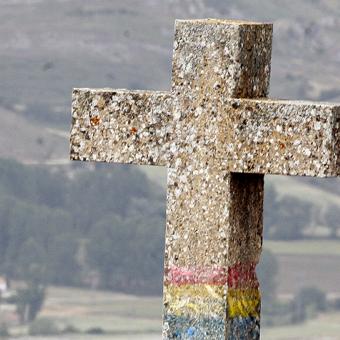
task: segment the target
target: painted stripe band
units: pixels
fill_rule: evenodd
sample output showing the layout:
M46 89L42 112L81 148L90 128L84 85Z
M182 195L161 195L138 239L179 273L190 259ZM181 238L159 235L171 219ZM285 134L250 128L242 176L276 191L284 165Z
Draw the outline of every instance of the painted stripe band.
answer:
M227 282L227 269L223 268L189 268L171 267L165 271L165 284L171 284L181 286L179 285L183 285L192 284L190 285L198 284L221 285L225 285Z
M168 285L170 284L179 286L184 285L204 284L215 285L223 285L228 284L228 287L237 288L258 288L259 285L256 276L256 270L255 272L256 264L254 263L247 264L238 264L228 268L218 267L214 268L196 267L183 267L183 268L174 266L165 270L165 284Z
M199 315L222 316L226 314L226 309L228 309L228 315L232 318L241 316L242 317L259 317L261 302L260 290L251 288L249 289L228 289L226 292L223 286L203 285L197 285L175 286L171 285L164 288L164 300L167 307L167 312L178 316L183 315L197 316Z
M258 318L251 317L241 318L236 318L226 321L222 318L210 317L195 318L185 317L180 317L170 314L166 314L164 318L164 338L169 339L179 339L184 340L188 339L203 340L211 339L218 340L226 340L259 339L260 335L260 322Z

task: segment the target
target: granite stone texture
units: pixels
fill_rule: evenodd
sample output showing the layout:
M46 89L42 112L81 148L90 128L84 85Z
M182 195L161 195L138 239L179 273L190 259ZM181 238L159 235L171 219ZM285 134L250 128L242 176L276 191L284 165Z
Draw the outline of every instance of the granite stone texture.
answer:
M336 176L340 175L339 163L340 159L340 104L334 104L272 100L227 100L224 107L226 112L221 119L220 128L218 132L217 151L217 156L230 171L238 172L326 177Z
M172 90L167 92L134 91L106 89L75 89L73 93L73 124L71 132L71 160L97 161L166 166L168 170L168 181L164 289L163 339L260 339L260 294L255 269L260 257L262 245L264 174L304 175L325 177L339 175L340 155L340 105L266 99L269 87L272 32L272 24L237 21L207 19L176 21L172 81Z
M340 175L340 108L339 104L265 99L209 99L209 105L218 105L217 101L221 103L219 111L213 112L200 106L190 116L178 121L173 116L175 97L172 93L104 89L100 90L82 89L75 89L73 93L73 123L71 145L71 159L175 167L179 159L186 161L186 154L198 153L197 158L204 163L205 157L218 159L222 167L230 172L236 172L327 177Z
M128 163L144 165L165 165L169 164L168 153L169 137L172 133L172 98L170 93L156 92L101 89L102 90L80 89L75 89L73 93L73 125L71 135L71 158L75 160L100 161L107 162Z

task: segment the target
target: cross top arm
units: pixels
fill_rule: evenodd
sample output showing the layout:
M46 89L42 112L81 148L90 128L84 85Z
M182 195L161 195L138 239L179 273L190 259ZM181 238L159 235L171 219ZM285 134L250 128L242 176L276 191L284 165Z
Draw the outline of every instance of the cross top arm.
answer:
M227 169L232 172L237 172L328 177L340 175L340 105L334 104L266 99L236 99L226 98L217 120L209 119L209 113L202 109L192 112L188 120L198 127L204 122L200 149L208 144L208 158L216 158ZM146 165L169 165L176 156L177 148L173 149L174 145L184 139L176 129L176 113L174 95L169 92L135 91L106 89L99 90L86 89L75 89L73 93L73 127L71 133L71 159L127 163ZM194 146L195 136L186 131L186 137ZM212 138L209 131L217 135ZM185 131L185 126L180 129Z

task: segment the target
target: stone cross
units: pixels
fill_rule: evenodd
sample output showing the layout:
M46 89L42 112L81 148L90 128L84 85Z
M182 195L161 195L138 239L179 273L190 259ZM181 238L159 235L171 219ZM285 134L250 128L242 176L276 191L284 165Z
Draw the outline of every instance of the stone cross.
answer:
M269 85L272 35L272 24L251 22L207 19L176 21L172 82L171 92L136 91L105 89L75 89L73 93L73 125L71 133L71 160L96 161L166 166L168 170L167 214L165 256L163 339L259 339L260 317L260 294L255 268L259 261L262 245L264 174L272 174L329 177L340 175L340 105L266 99Z

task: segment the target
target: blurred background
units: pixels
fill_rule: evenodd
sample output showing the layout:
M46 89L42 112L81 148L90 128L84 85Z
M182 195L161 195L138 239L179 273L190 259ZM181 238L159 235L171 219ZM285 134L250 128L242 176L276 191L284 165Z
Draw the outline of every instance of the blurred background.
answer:
M340 102L340 2L336 0L123 0L0 0L0 337L6 339L95 339L161 339L162 278L166 196L166 170L161 168L74 163L68 162L71 96L72 87L102 87L167 90L170 86L174 18L216 17L249 19L274 22L274 37L271 91L272 97ZM258 270L263 290L263 339L340 339L340 179L321 179L266 176L264 250Z

